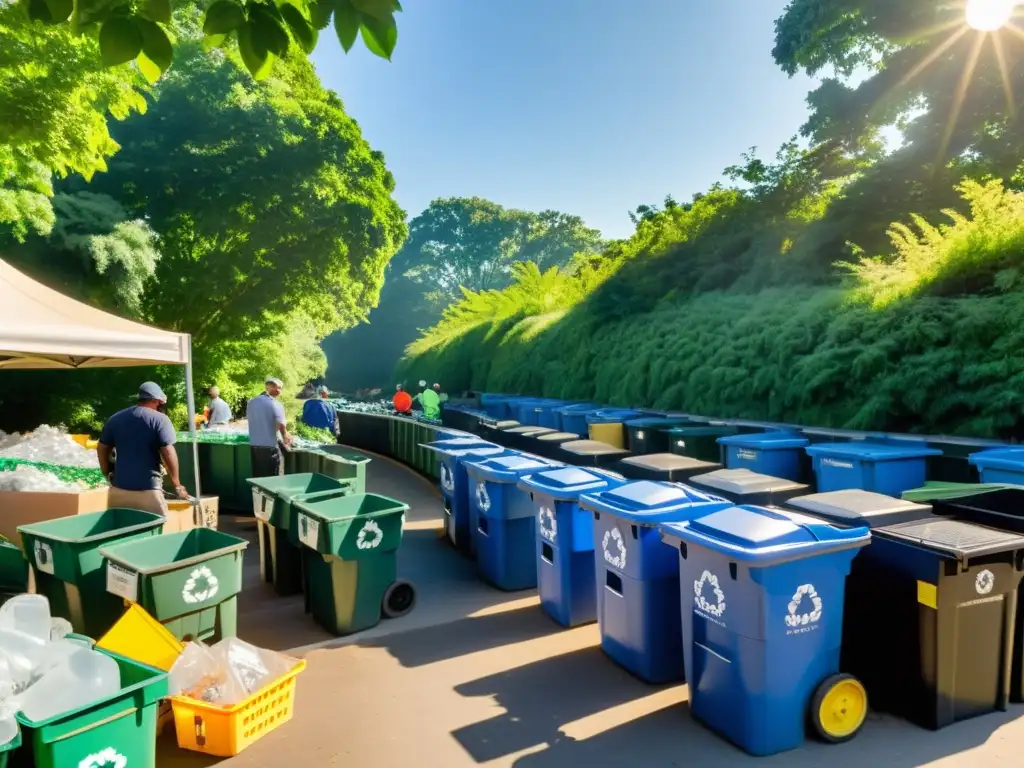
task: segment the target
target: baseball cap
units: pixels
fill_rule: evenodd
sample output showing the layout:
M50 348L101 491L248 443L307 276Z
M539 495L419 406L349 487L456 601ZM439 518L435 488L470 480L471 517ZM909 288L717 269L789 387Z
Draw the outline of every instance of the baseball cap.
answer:
M138 401L158 401L163 403L167 403L167 397L159 386L153 382L145 382L139 387L138 394Z
M273 384L279 388L283 388L283 383L280 379L273 377L266 377L265 380L265 384Z

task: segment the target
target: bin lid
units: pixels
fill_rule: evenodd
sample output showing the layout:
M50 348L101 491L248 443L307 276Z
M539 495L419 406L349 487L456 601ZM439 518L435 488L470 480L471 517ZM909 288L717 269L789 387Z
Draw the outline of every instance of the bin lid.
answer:
M692 477L692 482L708 488L738 495L758 493L777 493L802 489L806 490L809 486L787 479L774 477L744 469L722 469Z
M551 431L551 432L535 435L538 440L543 442L570 441L575 441L579 439L579 435L572 433Z
M803 522L780 511L751 505L729 506L684 522L668 522L661 525L660 529L664 537L688 542L725 554L733 559L764 565L866 545L871 540L868 528L840 528L821 521Z
M580 403L582 404L563 405L554 409L556 413L563 414L583 413L583 412L599 410L600 406L590 403Z
M698 491L683 484L661 481L637 481L597 493L580 495L580 505L592 511L607 513L634 523L649 525L692 517L698 508L707 509L709 504L721 508L731 506L731 502Z
M805 450L810 456L837 457L842 457L873 461L887 461L917 458L942 455L942 451L928 447L925 443L921 442L916 444L910 443L903 445L875 443L864 441L854 441L856 442L820 444L808 446Z
M747 434L729 435L718 438L717 442L722 445L759 450L780 450L804 448L810 444L809 440L793 432L771 431L770 432Z
M632 419L625 422L627 428L646 429L665 428L690 423L688 419L677 417L672 417L662 416L660 417L647 417Z
M421 447L434 451L444 457L449 458L460 458L470 456L483 457L496 456L504 453L509 449L489 443L481 443L474 446L456 447L448 447L446 448L438 447L436 443L421 444Z
M1016 487L1012 485L999 483L980 484L937 481L926 481L923 487L904 491L900 496L907 501L924 502L951 499L965 499L969 496Z
M910 542L951 556L961 561L976 557L1017 550L1024 550L1024 536L975 524L947 518L934 517L929 519L905 523L874 529L874 535Z
M675 437L696 437L729 435L735 433L735 428L724 426L677 426L663 431Z
M894 498L886 495L862 490L852 489L813 494L790 499L786 505L845 526L866 525L871 528L918 520L931 516L932 510L931 506Z
M560 500L575 500L580 494L596 492L625 483L626 479L617 473L596 469L585 470L575 466L541 472L522 477L519 482L519 487L529 491L539 491Z
M667 453L649 454L628 457L621 460L622 463L657 471L669 471L695 469L710 469L721 466L717 463L704 461L696 458Z
M1024 448L1015 448L1010 447L1004 448L990 449L971 454L968 458L969 463L981 469L996 469L1024 471Z
M521 476L557 466L562 464L535 457L514 454L465 464L467 471L471 476L488 481L497 482L516 482Z
M591 412L587 412L586 419L588 423L609 423L624 422L642 415L639 411L628 409L601 409Z
M503 431L509 434L517 434L529 436L536 436L553 432L556 430L550 428L534 426L518 426Z
M627 450L618 448L603 442L588 440L577 440L564 443L559 447L577 455L595 456L615 454L625 454L629 453Z
M425 444L421 444L421 447L425 447L440 452L448 450L457 450L469 447L498 447L496 444L476 437L467 437L465 438L458 438L446 439L435 441Z

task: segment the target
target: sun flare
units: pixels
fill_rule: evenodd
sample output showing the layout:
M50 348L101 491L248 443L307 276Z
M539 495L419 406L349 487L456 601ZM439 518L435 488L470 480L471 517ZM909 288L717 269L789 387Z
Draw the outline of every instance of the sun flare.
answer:
M966 21L969 26L980 31L993 32L1003 27L1010 19L1019 0L967 0L966 9Z

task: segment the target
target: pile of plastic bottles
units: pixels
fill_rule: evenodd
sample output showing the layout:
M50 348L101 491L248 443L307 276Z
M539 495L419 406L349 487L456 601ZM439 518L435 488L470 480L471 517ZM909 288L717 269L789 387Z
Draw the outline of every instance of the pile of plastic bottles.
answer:
M0 458L17 459L38 463L71 467L98 468L99 464L96 452L85 448L68 435L64 429L43 425L32 432L22 435L18 434L6 435L0 431Z

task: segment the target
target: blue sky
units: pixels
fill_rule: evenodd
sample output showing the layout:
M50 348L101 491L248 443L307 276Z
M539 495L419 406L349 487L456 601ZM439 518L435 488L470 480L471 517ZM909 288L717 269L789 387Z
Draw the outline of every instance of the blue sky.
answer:
M313 58L325 86L337 91L375 149L383 151L397 180L396 199L414 217L435 197L480 195L506 206L534 210L550 208L578 214L609 237L626 236L633 230L626 213L644 203L659 203L668 192L681 200L706 188L751 145L768 157L798 129L806 114L805 95L815 84L803 75L790 79L772 61L773 24L787 0L403 0L398 47L391 63L372 57L360 43L347 57L327 30Z

